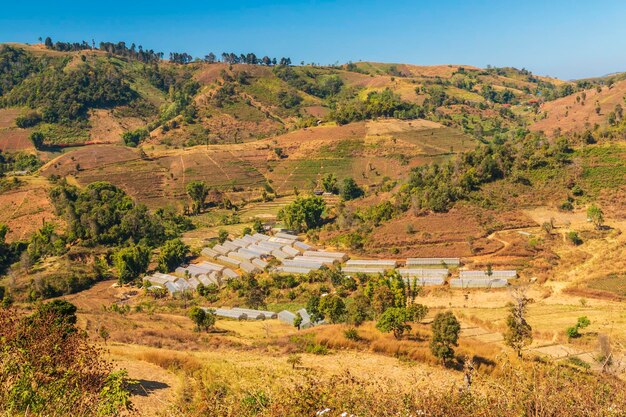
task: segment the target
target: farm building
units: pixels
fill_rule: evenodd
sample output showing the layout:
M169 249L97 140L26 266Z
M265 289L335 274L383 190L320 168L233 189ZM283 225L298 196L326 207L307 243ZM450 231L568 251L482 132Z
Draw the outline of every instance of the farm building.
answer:
M512 279L517 277L517 271L513 270L494 270L490 273L487 271L474 270L476 271L460 271L459 274L461 279L492 279L497 278L508 279Z
M281 273L304 274L308 274L311 271L315 269L316 268L290 266L280 265L282 266L277 266L275 269L276 272Z
M404 277L446 277L449 275L449 271L446 269L439 269L417 268L400 268L396 270Z
M456 266L460 265L460 258L408 258L406 262L407 267L419 266L432 265L437 265Z
M268 236L264 234L259 233L255 233L255 234L251 236L256 239L258 241L265 241L269 240L269 236Z
M389 269L382 267L355 267L347 266L343 268L342 267L342 271L347 274L358 274L371 275L384 274Z
M251 263L256 266L263 270L268 267L268 262L258 258L256 258L251 260Z
M250 309L244 308L234 307L230 310L241 312L246 314L251 318L262 316L265 317L262 319L275 319L279 316L278 315L277 313L271 311L267 311Z
M231 258L240 262L247 262L252 259L256 257L256 255L252 254L253 255L247 254L243 254L240 252L231 252L228 254L228 258Z
M240 275L236 272L229 268L226 268L222 273L225 279L227 280L240 277Z
M271 253L274 257L282 261L286 259L294 258L291 256L279 249L276 249L271 252Z
M285 310L284 310L278 313L278 319L283 322L287 324L292 325L294 324L295 316L296 318L295 314L289 311Z
M414 285L415 284L419 286L439 286L445 284L445 277L412 277L407 279L406 277L405 282L410 285Z
M248 273L256 273L261 272L261 269L255 265L250 262L246 261L245 261L240 264L240 269L245 272Z
M201 254L204 256L215 259L216 257L220 255L220 253L211 248L210 248L207 247L202 249Z
M387 269L395 269L398 263L394 260L373 260L361 259L359 260L349 260L346 262L346 266L351 267L375 267L373 268L383 267Z
M298 259L295 259L291 260L284 260L283 263L284 266L297 267L309 268L314 269L321 269L324 265L323 263L316 261Z
M470 279L450 279L450 287L455 288L501 288L505 287L509 284L506 279L493 279L475 278Z
M215 245L212 249L222 255L227 255L231 250L221 245Z
M222 243L222 246L230 251L235 251L239 249L240 247L234 244L230 241L226 241Z
M209 308L204 308L204 310L208 312L212 312L214 314L219 317L236 319L237 320L244 320L248 319L248 318L247 314L241 312L235 311L229 309L225 309L219 308L214 310Z
M312 262L321 263L321 264L330 266L337 262L339 262L335 259L331 258L327 258L310 256L297 256L292 259L295 261L301 261Z
M229 257L221 255L216 259L228 265L233 267L238 268L241 263L241 260L234 259L231 257Z
M281 248L282 251L293 257L300 255L300 251L299 251L291 246L287 246L287 245Z
M345 261L349 257L344 253L338 252L316 251L305 251L304 256L320 257L325 258L330 258L341 262Z
M302 252L313 250L313 247L303 242L297 241L295 241L292 246L296 249Z
M287 239L287 240L294 241L299 240L298 237L298 236L288 233L282 232L278 232L274 234L275 239L276 238Z

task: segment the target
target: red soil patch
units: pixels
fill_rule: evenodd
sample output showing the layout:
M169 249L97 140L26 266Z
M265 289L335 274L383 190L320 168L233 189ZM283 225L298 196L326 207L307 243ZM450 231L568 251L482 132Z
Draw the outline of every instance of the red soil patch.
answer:
M48 198L48 187L34 184L27 184L19 189L0 194L0 222L5 224L11 229L6 240L11 241L24 239L41 227L44 221L54 221L58 224L59 222L54 213L54 209Z
M15 127L14 122L17 117L21 114L22 110L15 108L8 108L4 109L0 109L0 128L4 128Z
M17 151L34 149L29 137L31 131L30 129L8 128L0 129L0 151Z

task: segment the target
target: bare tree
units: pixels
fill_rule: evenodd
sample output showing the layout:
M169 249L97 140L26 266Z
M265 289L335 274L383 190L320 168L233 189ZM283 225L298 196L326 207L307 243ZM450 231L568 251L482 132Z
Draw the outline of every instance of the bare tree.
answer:
M518 357L522 358L522 349L532 343L532 327L526 322L527 307L533 300L527 297L525 287L517 287L510 293L514 301L508 304L510 313L507 319L507 331L503 334L505 343L516 351Z

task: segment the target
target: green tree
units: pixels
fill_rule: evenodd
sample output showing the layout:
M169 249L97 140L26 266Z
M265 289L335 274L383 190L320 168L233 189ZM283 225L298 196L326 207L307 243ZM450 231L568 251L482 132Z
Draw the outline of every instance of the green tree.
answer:
M133 131L127 131L122 134L122 138L125 144L130 147L137 147L141 142L141 141L149 136L148 130L144 128L140 128Z
M229 235L228 231L224 230L225 229L220 229L218 232L218 242L221 244L225 242L228 239Z
M410 305L407 309L407 313L410 320L414 322L419 323L425 318L429 311L428 307L422 304L415 303Z
M322 187L324 191L328 193L337 194L339 190L338 191L337 182L337 177L332 173L327 173L322 179Z
M29 137L35 148L35 149L40 150L43 148L44 144L44 135L42 132L36 131L31 133Z
M166 273L171 271L183 263L189 250L188 246L183 243L180 239L176 238L165 242L165 244L161 247L158 259L158 268L161 272Z
M322 216L326 207L323 199L317 195L313 197L303 198L298 197L296 200L279 211L278 216L279 220L283 221L287 228L300 232L319 227L322 223Z
M72 333L76 331L75 325L77 321L77 315L76 317L77 308L75 305L65 300L58 299L38 305L35 312L32 316L34 320L39 320L48 317L53 317L53 325L56 326L65 333Z
M311 323L317 323L325 318L324 314L320 308L320 297L317 295L312 295L307 301L306 310L310 317Z
M404 308L391 307L384 311L377 321L376 326L380 331L385 333L392 332L396 339L400 339L405 331L411 331L411 326L407 324L408 318L407 310Z
M374 289L372 296L371 304L376 314L379 315L381 314L389 308L394 306L395 298L394 294L389 287L385 285L381 285Z
M590 219L594 225L596 229L601 229L603 225L604 221L604 214L602 210L597 206L593 203L587 210L587 215L588 219Z
M189 316L195 324L197 331L209 331L214 325L216 321L216 316L212 311L208 311L202 308L195 306L190 311Z
M206 198L207 198L209 191L207 184L203 181L191 181L186 186L187 195L188 194L192 201L192 210L194 214L199 214L204 207Z
M361 293L357 293L354 297L350 299L346 309L347 316L346 321L350 324L355 326L359 326L365 321L371 319L371 310L370 301L368 297Z
M263 224L261 220L257 218L255 218L253 222L252 228L254 232L259 233L264 233L264 228Z
M522 349L532 343L532 329L526 320L527 307L531 300L527 298L523 292L519 292L514 295L515 302L508 305L509 309L509 314L506 321L507 329L504 335L504 340L507 345L514 349L520 359L522 356Z
M328 318L331 323L339 323L344 321L346 309L345 308L345 304L342 298L338 296L333 294L321 298L319 305L319 310Z
M150 248L140 245L131 244L131 245L120 249L113 255L113 262L118 272L120 283L127 283L137 278L147 270L150 259Z
M252 234L252 230L251 228L246 226L242 231L242 236L250 235Z
M443 365L449 360L454 357L454 346L458 346L458 340L461 328L460 324L452 312L449 311L444 313L439 313L436 315L432 324L432 338L430 344L430 349L434 356L442 360Z
M355 199L363 196L364 192L362 188L358 186L358 185L354 179L350 177L344 179L343 183L342 192L341 194L343 199L347 201Z
M299 330L300 330L303 320L303 319L300 313L298 311L295 315L293 323L294 327L295 327Z

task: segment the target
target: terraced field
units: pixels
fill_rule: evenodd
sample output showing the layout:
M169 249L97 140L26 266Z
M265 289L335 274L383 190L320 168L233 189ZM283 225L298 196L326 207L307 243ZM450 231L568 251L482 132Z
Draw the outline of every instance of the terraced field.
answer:
M412 167L446 159L454 153L469 149L476 145L474 140L456 131L431 122L421 121L408 122L390 119L344 126L324 126L297 131L272 138L239 144L198 146L181 149L160 149L148 143L142 150L116 145L93 145L70 150L46 164L41 171L46 176L55 175L74 178L78 183L84 185L96 181L109 181L121 187L132 196L152 207L167 204L182 206L186 198L185 186L189 181L203 180L211 187L227 192L231 200L240 202L258 198L267 183L281 195L292 194L295 187L301 190L312 190L319 186L320 178L329 173L336 175L340 181L351 176L364 187L379 185L385 177L395 179L406 177ZM277 157L276 148L282 149L283 157Z

